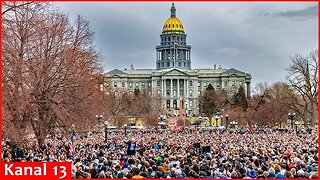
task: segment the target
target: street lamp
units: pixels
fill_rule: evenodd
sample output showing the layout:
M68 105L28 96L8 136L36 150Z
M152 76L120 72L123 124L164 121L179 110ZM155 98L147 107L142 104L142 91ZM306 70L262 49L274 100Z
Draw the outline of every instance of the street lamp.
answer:
M288 119L291 120L291 129L293 129L293 125L294 123L293 122L295 118L296 114L297 113L288 113Z
M124 124L125 136L126 138L127 134L126 130L127 128L127 124Z
M196 125L198 128L200 123L201 125L202 120L202 117L200 116L198 117L198 121Z
M96 115L96 117L98 121L98 126L100 130L101 120L103 117L103 115Z
M297 135L298 133L298 124L299 124L297 120L295 123L295 129Z
M226 130L228 127L228 118L229 118L227 113L226 116Z
M104 122L105 128L105 138L104 142L107 143L107 139L109 138L107 138L108 132L108 128L109 122L107 121Z
M237 123L236 121L233 121L229 123L232 125L232 128L236 128L234 127L238 124Z

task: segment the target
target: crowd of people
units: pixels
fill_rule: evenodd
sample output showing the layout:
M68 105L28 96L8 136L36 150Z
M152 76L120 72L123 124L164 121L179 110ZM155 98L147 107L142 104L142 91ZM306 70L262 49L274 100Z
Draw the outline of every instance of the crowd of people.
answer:
M316 128L311 130L301 129L298 133L293 130L279 131L266 128L261 128L253 130L245 129L229 129L225 130L207 129L194 129L182 129L178 131L168 130L143 129L126 133L109 131L106 143L104 133L97 133L77 134L73 146L73 150L70 154L70 137L62 137L58 135L52 135L47 138L43 146L39 147L26 147L17 149L12 143L2 141L2 161L8 161L56 162L65 161L72 162L72 178L218 178L222 179L233 178L244 178L248 179L263 178L318 178L318 132Z

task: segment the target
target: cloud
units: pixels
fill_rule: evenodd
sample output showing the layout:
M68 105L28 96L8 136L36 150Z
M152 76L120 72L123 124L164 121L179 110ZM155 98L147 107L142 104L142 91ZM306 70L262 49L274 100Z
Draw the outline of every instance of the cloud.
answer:
M290 56L299 53L304 55L317 48L318 42L318 22L316 17L317 11L317 3L303 2L277 3L234 3L212 2L208 3L200 2L180 2L175 4L177 11L177 16L183 23L187 37L187 43L191 45L192 68L203 68L219 64L226 68L233 68L252 74L252 84L266 81L270 83L283 80L286 74L285 68L290 64ZM62 11L69 14L71 21L79 14L87 18L95 32L95 45L102 55L105 72L116 68L120 69L129 68L131 63L137 68L155 68L156 56L155 46L160 45L160 36L164 22L170 17L170 11L171 3L127 3L105 2L57 2L57 6L61 7ZM297 18L306 20L302 21L296 21Z
M153 58L155 55L155 53L147 50L143 51L142 51L131 53L125 56L128 58L140 59L143 58L141 59L148 58Z
M314 18L318 17L318 7L316 6L312 6L301 10L291 10L283 12L274 13L275 16L286 17L293 18L297 19L296 18L300 19L301 18L305 19L308 18Z
M211 50L211 52L223 54L228 55L236 55L242 53L242 50L241 50L237 48L231 47L226 47L228 48L223 48L215 49Z

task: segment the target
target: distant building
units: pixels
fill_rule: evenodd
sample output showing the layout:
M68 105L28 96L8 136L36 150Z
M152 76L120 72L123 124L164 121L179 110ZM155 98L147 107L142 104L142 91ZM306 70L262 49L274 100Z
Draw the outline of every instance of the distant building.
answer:
M133 93L135 88L141 91L146 91L150 94L157 94L163 96L163 110L172 112L179 109L179 102L180 96L183 102L182 105L188 114L199 114L198 101L198 97L203 90L211 83L216 90L226 90L230 96L231 95L238 90L239 86L243 86L247 96L250 96L251 75L233 68L225 69L220 66L213 65L213 68L199 69L191 69L191 46L187 44L186 39L187 35L185 33L183 24L176 16L176 10L174 4L172 4L171 11L171 16L164 24L162 32L160 45L156 46L156 69L135 69L131 64L131 68L122 70L115 69L105 74L105 76L114 87L126 89L131 93Z

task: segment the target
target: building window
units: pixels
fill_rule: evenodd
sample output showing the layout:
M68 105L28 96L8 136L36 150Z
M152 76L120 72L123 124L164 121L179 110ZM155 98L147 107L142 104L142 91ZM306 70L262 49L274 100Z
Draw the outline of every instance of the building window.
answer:
M169 97L170 95L170 90L167 90L166 93Z
M170 106L170 100L167 100L166 102L166 106L169 110Z
M227 87L227 81L225 81L224 84L225 87Z
M148 87L151 87L151 82L148 82Z
M183 92L183 90L180 90L180 95L184 95Z
M170 65L168 61L167 66L168 68ZM170 60L170 55L169 58Z
M220 86L219 82L215 83L217 84L217 88L220 88Z
M117 82L114 82L114 87L117 87Z
M201 87L201 83L199 81L198 83L198 87Z
M122 87L125 87L125 82L122 82Z
M189 107L192 107L193 106L193 102L194 101L190 100L189 105Z
M206 81L205 83L204 81L204 87L208 86L207 85Z
M167 81L166 79L166 86L170 86L170 81Z
M161 63L161 66L164 67L164 63Z
M129 87L131 88L132 87L132 83L130 81L129 83Z
M186 67L186 63L184 61L184 67Z
M243 86L243 82L241 80L240 85Z
M176 97L176 90L173 90L173 96Z
M232 86L235 86L235 81L232 81Z
M189 82L189 86L193 86L193 81L191 79Z
M140 86L139 85L138 81L137 83L136 81L136 87Z
M179 68L181 65L180 61L178 64Z
M193 95L193 91L191 89L189 92L189 96L192 97Z
M177 81L173 81L173 86L177 86Z
M157 86L160 86L160 81L158 80L157 82Z
M142 87L145 87L145 83L143 81L142 83Z

